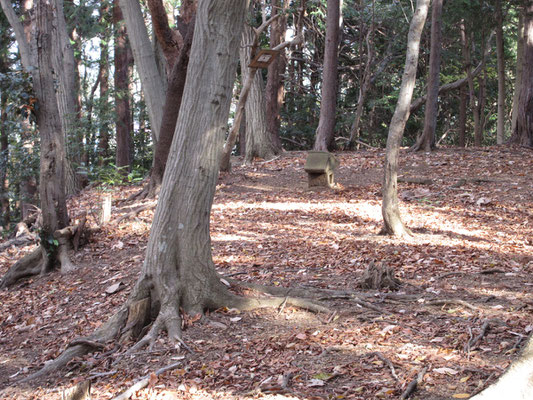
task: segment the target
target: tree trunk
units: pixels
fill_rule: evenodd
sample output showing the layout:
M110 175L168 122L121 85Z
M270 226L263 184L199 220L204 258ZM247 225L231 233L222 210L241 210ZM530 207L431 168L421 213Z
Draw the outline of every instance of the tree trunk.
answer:
M152 133L152 138L155 146L159 139L165 95L164 85L156 63L154 52L148 34L144 21L141 8L138 0L119 0L119 4L123 14L129 39L138 73L141 81L142 88L146 102Z
M468 95L466 87L463 85L460 89L460 96L459 115L458 128L459 134L458 141L460 147L466 147L466 131L467 115Z
M9 153L8 130L6 125L7 119L6 109L7 103L7 92L2 91L0 99L0 111L1 115L0 120L0 225L5 228L7 228L10 222L9 191L7 176L7 169L9 158ZM2 67L0 72L4 72Z
M338 60L339 24L340 18L340 0L327 0L327 6L326 29L326 39L321 98L321 103L319 123L314 146L314 150L323 151L332 150L334 143L337 88Z
M525 42L524 33L524 14L520 13L519 17L518 30L516 65L516 72L514 88L512 115L511 128L511 133L514 133L516 129L517 118L518 114L518 104L521 87L521 82L524 66L524 40Z
M383 233L400 236L405 235L411 235L410 230L402 222L399 209L397 189L397 180L399 153L400 146L406 123L408 119L411 100L416 80L416 71L418 63L420 40L427 14L430 0L417 0L416 10L411 21L408 35L406 60L397 105L389 127L389 132L387 140L382 193L383 197L382 210L384 222Z
M496 35L497 57L498 81L497 126L497 144L503 144L505 137L505 102L506 96L505 81L506 77L505 70L504 39L503 28L503 20L501 0L496 0Z
M417 151L422 150L427 152L435 149L435 140L438 110L438 99L442 41L442 16L443 0L433 0L432 6L431 29L430 60L427 95L425 111L425 116L423 133L418 139L412 150Z
M173 69L170 75L163 113L163 118L161 126L161 130L160 139L155 148L154 156L150 178L150 182L146 191L147 196L154 196L159 190L166 167L169 151L171 147L175 132L176 125L180 110L186 81L191 45L192 45L195 23L193 18L188 25L188 31L186 35L178 57L174 64Z
M40 160L40 198L43 223L40 235L43 261L41 269L42 273L47 272L56 266L58 260L66 250L66 246L55 241L54 233L58 230L67 226L69 220L66 203L64 186L65 176L64 164L66 159L65 148L65 138L61 129L61 122L56 95L52 56L54 52L52 43L55 39L52 31L53 9L51 3L44 2L37 2L35 7L36 23L36 29L35 33L37 68L32 74L34 92L40 106L36 108L36 118L39 129L41 153ZM72 266L67 263L61 263L62 271Z
M251 163L255 157L266 159L270 159L278 153L272 143L272 138L267 128L266 109L263 87L263 79L261 75L256 73L255 77L252 81L249 95L245 106L246 122L246 136L245 140L246 144L245 163ZM246 24L243 30L242 41L240 49L240 58L243 81L247 81L247 76L250 72L248 66L251 61L252 44L254 43L254 33L252 27Z
M277 151L281 151L282 148L280 136L280 111L283 104L284 94L283 76L285 71L287 62L284 54L280 54L268 67L266 90L265 92L267 124L268 130L272 138L271 142ZM272 15L283 14L271 24L270 47L274 48L285 40L285 35L287 27L287 20L284 13L288 8L289 4L289 0L273 0Z
M107 164L109 161L110 152L109 148L110 130L108 119L102 112L108 113L109 99L109 48L107 39L100 42L100 49L99 72L98 78L100 87L99 108L101 121L99 125L98 156L98 165L102 166ZM125 31L124 27L120 25L122 17L116 0L115 1L112 12L113 17L112 22L114 27L115 37L115 77L117 72L117 45L120 49L121 44L124 39ZM100 15L102 20L107 19L110 11L108 2L103 2L100 8ZM119 89L115 86L115 95ZM117 113L117 121L118 119L118 111Z
M524 9L524 61L523 66L529 66L522 71L520 93L518 103L517 119L516 128L510 140L510 143L533 147L533 69L529 68L533 62L533 0L528 0Z
M530 337L524 349L519 357L513 362L505 373L493 384L477 395L471 398L473 400L499 400L503 399L522 400L530 400L533 392L533 338Z
M131 171L131 167L132 161L131 157L132 143L131 133L133 130L131 116L129 84L131 57L131 52L127 38L126 29L121 23L123 16L120 8L116 1L113 8L113 19L115 27L114 64L115 106L116 118L115 122L116 126L116 167L126 174Z

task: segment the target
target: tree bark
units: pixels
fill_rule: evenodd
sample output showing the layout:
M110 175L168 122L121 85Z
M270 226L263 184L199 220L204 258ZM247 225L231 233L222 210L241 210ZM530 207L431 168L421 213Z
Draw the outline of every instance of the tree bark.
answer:
M518 102L517 121L515 130L510 140L510 143L533 147L533 70L529 67L533 62L533 0L528 0L524 9L524 61L523 66L529 66L522 71L520 93Z
M517 122L519 98L521 87L521 82L524 66L524 40L525 42L524 33L524 13L522 12L519 16L518 28L517 37L518 35L517 42L516 71L514 89L512 112L511 129L511 133L514 133L516 129L516 124Z
M438 99L440 76L441 51L442 47L442 16L443 0L433 0L432 7L431 28L430 61L427 94L423 132L411 150L417 151L422 150L427 152L435 149L435 140L438 110Z
M525 400L529 400L533 391L533 338L530 337L524 349L519 357L513 362L505 373L493 384L477 395L471 398L473 400L498 400L502 399Z
M152 133L152 138L155 147L159 139L165 95L164 85L156 63L154 52L148 34L144 21L141 8L138 0L119 0L119 4L123 14L129 39L138 73L141 81L142 88L146 102Z
M327 6L326 29L326 39L321 97L320 118L314 145L314 150L323 151L328 151L333 149L334 142L336 115L337 80L338 68L338 54L339 32L340 10L340 0L327 0Z
M121 10L116 0L113 9L113 19L115 27L114 64L115 106L116 118L115 122L116 128L116 160L115 164L118 169L125 174L131 171L131 165L133 160L131 158L133 142L131 136L133 129L131 117L129 81L130 74L131 52L127 36L126 28L121 24L123 17Z
M405 126L409 116L409 110L416 79L416 71L418 63L420 40L427 14L430 0L417 0L416 9L411 21L408 35L406 60L397 105L389 127L386 150L384 172L382 212L384 221L383 233L398 236L411 235L410 231L402 222L399 209L397 189L397 180L399 153L400 146Z
M100 88L99 106L99 110L106 112L109 105L109 48L107 39L100 42L100 55L98 80ZM98 150L98 165L103 166L109 162L110 150L109 151L110 128L107 119L104 115L100 114L102 117L99 129ZM112 16L112 22L114 27L115 37L115 77L117 73L117 47L120 48L125 31L124 27L120 25L122 18L117 0L115 0L113 5ZM108 2L103 2L100 8L100 16L102 21L107 20L110 11ZM115 88L115 93L121 89ZM119 119L117 111L117 120Z
M505 60L504 47L503 20L501 0L496 0L496 35L497 57L498 83L497 124L497 144L503 144L505 137L505 104L506 94L505 81L506 77L505 70Z
M283 104L284 94L283 76L285 71L287 62L284 54L281 54L268 66L266 90L265 92L266 106L267 126L272 138L271 142L277 151L281 151L282 148L280 136L280 111ZM284 41L287 27L287 20L284 14L289 5L289 0L273 0L272 17L279 13L283 14L272 23L270 37L270 46L272 49Z
M6 109L7 103L7 93L3 90L0 97L0 111L1 115L0 120L0 225L5 228L9 225L10 221L9 190L7 178L7 169L9 158L9 143L8 130L6 125L7 119ZM2 67L0 72L4 72ZM4 63L2 59L1 63Z
M458 132L459 130L458 139L458 143L460 147L466 147L466 130L467 116L468 94L465 86L463 85L460 90L460 100L459 111Z
M263 79L261 74L255 74L255 78L252 81L249 95L245 107L245 111L246 117L245 121L246 127L245 140L246 144L245 163L251 163L255 157L266 159L270 159L279 153L272 143L272 137L267 127L266 108L263 86ZM246 24L243 30L242 41L240 49L240 58L243 81L247 81L247 77L250 72L248 66L251 61L252 46L255 36L253 28Z

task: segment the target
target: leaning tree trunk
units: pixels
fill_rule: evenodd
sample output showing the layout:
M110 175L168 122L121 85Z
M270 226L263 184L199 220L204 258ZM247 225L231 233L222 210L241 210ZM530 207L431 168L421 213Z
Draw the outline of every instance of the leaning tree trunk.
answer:
M382 191L383 196L382 211L384 222L383 233L400 236L405 235L411 235L410 230L402 222L399 209L397 189L397 180L399 153L400 146L405 126L409 116L410 104L415 84L418 61L420 40L427 14L430 0L417 0L416 10L411 21L408 35L406 61L396 108L389 127L386 150L384 173L384 179Z
M442 16L443 0L434 0L432 6L431 30L430 61L427 95L425 111L424 128L422 134L418 139L412 149L414 151L422 150L427 152L435 149L435 139L437 122L438 108L439 82L442 44Z
M510 143L518 144L524 146L533 147L533 70L529 67L523 69L521 80L521 85L518 106L516 127L510 140ZM531 66L533 62L533 0L528 0L524 10L525 15L524 20L524 66Z
M139 0L119 0L119 4L123 14L129 39L138 73L141 81L142 88L146 102L151 128L153 141L155 146L159 139L165 92L163 82L157 66L153 48L145 25Z
M314 150L325 151L331 150L334 144L335 115L336 109L338 62L339 21L340 19L340 0L327 0L327 6L326 29L326 41L324 59L323 79L322 86L320 116L314 146Z
M530 337L524 349L519 357L513 362L505 373L493 384L477 395L471 398L473 400L499 400L503 399L522 400L531 400L533 392L533 337Z
M245 162L249 163L253 161L254 157L269 159L275 156L278 152L272 143L272 138L267 128L266 107L263 88L263 79L261 75L256 73L252 82L248 98L245 105L245 113L246 117L245 122L246 126L245 141L246 145ZM252 27L246 24L243 31L240 53L241 70L243 75L243 81L245 82L250 71L248 67L251 61L252 45L255 37Z

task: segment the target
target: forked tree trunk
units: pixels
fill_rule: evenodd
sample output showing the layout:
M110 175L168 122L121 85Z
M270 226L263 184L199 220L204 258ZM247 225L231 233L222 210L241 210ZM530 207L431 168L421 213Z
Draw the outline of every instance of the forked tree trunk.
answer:
M411 235L410 230L402 222L399 209L397 187L398 162L400 146L404 131L409 115L410 104L415 84L418 61L420 40L427 14L430 0L417 0L416 10L411 21L408 35L406 60L397 105L389 127L386 150L384 172L382 212L384 221L383 233L398 236Z
M423 150L427 152L435 149L435 140L438 110L438 96L439 92L442 39L442 16L443 0L433 0L432 7L431 29L430 62L427 95L425 111L424 127L421 135L411 150L415 151Z
M340 16L340 0L327 0L327 6L326 29L326 41L324 59L323 80L321 98L320 116L314 146L314 150L325 151L332 150L334 143L334 137L337 89L338 59L339 26Z
M278 152L273 145L271 136L267 128L266 107L263 88L263 79L261 74L256 73L252 82L248 98L245 107L246 141L245 163L251 163L255 157L266 159L274 157ZM240 49L240 55L241 69L243 76L243 81L245 82L250 71L248 67L251 61L252 46L255 36L252 28L246 24L243 30L242 41Z
M519 357L513 362L505 373L493 384L477 395L471 398L471 400L500 400L504 399L521 400L531 400L533 392L533 338L530 337L524 349Z
M528 0L524 10L525 15L524 18L524 66L528 66L522 72L520 93L518 102L517 121L515 130L509 142L525 146L533 147L533 123L532 119L533 111L533 69L530 68L533 62L533 0Z

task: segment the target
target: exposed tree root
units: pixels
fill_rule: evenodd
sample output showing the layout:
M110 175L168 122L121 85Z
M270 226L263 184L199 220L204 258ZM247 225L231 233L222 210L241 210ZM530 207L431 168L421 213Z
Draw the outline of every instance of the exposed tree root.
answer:
M11 286L21 279L39 274L41 272L43 259L43 252L40 246L39 247L19 260L14 264L13 264L2 278L0 284L0 288L6 288Z
M367 289L372 289L377 290L385 288L396 290L400 287L401 281L395 276L394 271L391 267L389 267L382 263L377 265L372 261L364 272L360 280L360 284L362 288Z
M23 234L12 239L8 240L0 245L0 252L2 252L12 246L25 246L31 244L35 242L36 238L34 235L30 234Z
M154 184L151 179L147 184L143 186L141 190L131 195L127 198L120 202L123 203L140 200L151 199L156 198L159 193L160 189L160 184Z
M157 204L157 202L150 202L150 203L140 206L136 208L128 213L123 215L119 218L117 219L116 224L120 224L123 220L129 219L136 216L140 213L146 210L148 210L154 208Z

